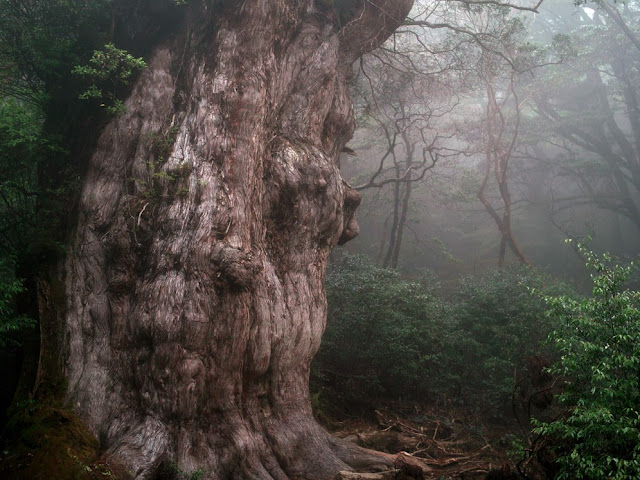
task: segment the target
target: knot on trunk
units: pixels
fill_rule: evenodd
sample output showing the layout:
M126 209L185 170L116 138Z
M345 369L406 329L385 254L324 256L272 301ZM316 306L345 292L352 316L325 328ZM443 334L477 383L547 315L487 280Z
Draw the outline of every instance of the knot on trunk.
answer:
M212 249L212 262L218 271L217 276L232 286L246 289L252 286L258 274L262 269L262 263L251 253L219 242L214 245Z
M355 212L361 202L362 197L359 192L349 186L344 182L346 188L344 196L344 213L343 230L338 242L339 245L343 245L354 238L359 234L359 226L355 217Z

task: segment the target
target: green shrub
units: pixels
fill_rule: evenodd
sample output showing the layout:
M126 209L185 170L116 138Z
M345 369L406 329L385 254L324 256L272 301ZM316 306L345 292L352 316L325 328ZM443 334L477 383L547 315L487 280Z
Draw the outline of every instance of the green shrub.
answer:
M123 101L118 97L118 90L129 85L135 72L146 68L146 62L141 58L136 58L126 51L115 47L116 46L108 42L102 50L95 50L87 65L77 65L73 68L72 73L81 77L90 83L89 88L80 94L79 98L85 100L93 99L99 101L101 106L105 108L111 114L117 114L124 113L125 109Z
M397 272L372 266L362 256L345 256L340 263L329 268L326 283L329 304L328 325L314 365L316 374L329 378L331 385L351 399L385 396L398 397L414 397L426 394L430 386L429 374L434 371L443 347L441 337L444 304L434 295L434 285L430 281L414 282L403 280Z
M28 258L30 245L35 242L36 211L38 190L36 177L40 150L48 148L48 144L42 135L40 112L38 108L14 99L2 98L0 102L0 290L0 351L11 351L21 344L26 331L36 325L33 319L16 313L16 297L24 291L23 282L17 273L19 265Z
M7 258L0 258L0 350L4 351L20 345L26 330L35 327L35 321L26 315L20 315L15 312L15 297L23 291L22 283L15 275L15 270L13 265Z
M587 265L592 271L593 289L591 298L580 301L564 296L545 296L549 306L549 316L557 323L550 337L562 357L555 368L556 372L566 377L566 389L559 399L569 409L566 418L538 425L537 432L554 439L562 446L558 448L559 478L610 479L640 478L640 325L639 292L625 289L623 284L632 272L633 264L625 266L617 264L608 255L598 256L582 247L582 253L587 259Z
M478 276L466 276L460 280L457 292L452 300L455 320L455 330L450 333L451 347L458 350L449 352L451 368L460 374L453 380L458 383L459 395L478 406L503 407L510 401L514 386L514 372L523 370L526 358L535 355L551 356L551 351L545 351L542 344L550 330L545 314L546 306L544 300L529 293L528 287L540 289L546 292L555 292L566 287L528 267L511 267L490 271Z
M428 276L416 282L403 279L398 272L372 266L363 257L346 256L329 268L326 281L329 310L326 333L314 364L314 378L330 388L344 400L357 403L366 403L381 397L397 399L426 400L444 397L478 408L500 409L509 403L514 385L514 371L522 366L528 356L540 353L549 329L544 316L546 305L542 299L530 294L526 285L532 285L547 292L557 284L530 269L509 269L461 279L457 292L447 297L438 290L437 282Z

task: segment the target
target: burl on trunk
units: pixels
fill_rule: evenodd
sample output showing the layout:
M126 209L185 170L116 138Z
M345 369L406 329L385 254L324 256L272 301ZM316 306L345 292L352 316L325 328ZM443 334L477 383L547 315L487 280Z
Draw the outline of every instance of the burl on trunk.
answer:
M337 157L355 127L346 85L354 60L386 39L407 15L412 0L359 0L340 2L301 0L249 0L211 3L192 1L171 35L159 35L146 69L126 102L127 111L105 127L89 164L77 224L65 264L66 305L56 345L42 345L45 356L55 350L68 381L68 400L108 449L106 453L124 464L136 478L154 478L164 465L174 464L183 472L202 471L205 478L264 479L329 479L338 471L385 460L332 439L312 418L308 389L309 366L320 342L326 319L325 268L330 249L358 234L353 216L360 197L341 180Z

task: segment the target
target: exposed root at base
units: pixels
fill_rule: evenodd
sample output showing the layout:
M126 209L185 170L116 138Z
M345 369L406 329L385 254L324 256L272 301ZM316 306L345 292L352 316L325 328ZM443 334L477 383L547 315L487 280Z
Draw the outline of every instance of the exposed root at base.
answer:
M407 480L412 479L423 480L426 474L430 472L431 468L427 466L425 462L404 452L393 454L367 449L353 445L347 445L346 449L351 450L351 454L348 458L342 457L343 460L357 471L341 471L336 475L335 480L394 480L403 479ZM342 448L346 448L343 444Z

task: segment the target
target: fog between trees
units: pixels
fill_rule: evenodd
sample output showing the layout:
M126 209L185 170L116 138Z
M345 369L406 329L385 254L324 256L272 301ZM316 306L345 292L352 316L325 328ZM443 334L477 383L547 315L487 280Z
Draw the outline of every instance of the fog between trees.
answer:
M492 265L517 262L533 264L569 278L581 278L581 261L563 239L592 237L592 247L632 258L638 254L640 163L639 94L638 3L573 5L568 2L545 1L535 13L493 6L471 6L454 2L417 3L408 21L385 46L360 60L353 83L358 128L350 145L358 157L342 155L342 173L353 186L362 186L363 203L358 212L362 233L347 249L368 254L378 265L400 267L413 273L429 267L446 277L456 272L479 272Z

